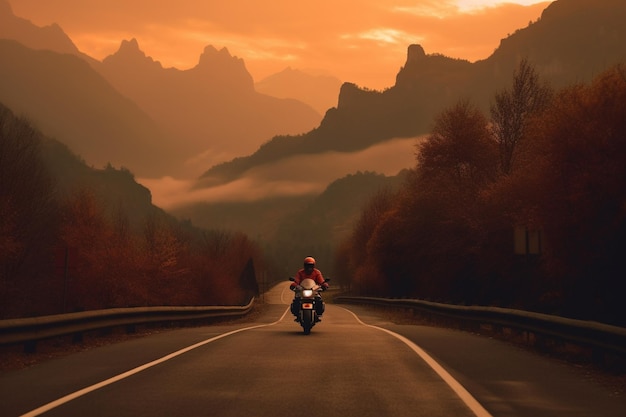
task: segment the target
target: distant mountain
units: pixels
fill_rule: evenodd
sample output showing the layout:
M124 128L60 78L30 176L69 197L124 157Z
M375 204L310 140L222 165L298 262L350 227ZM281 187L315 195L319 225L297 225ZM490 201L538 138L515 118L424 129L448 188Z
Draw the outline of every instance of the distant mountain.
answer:
M289 264L289 271L296 271L300 266L300 259L303 254L315 254L316 260L329 272L333 264L335 251L340 243L352 233L355 224L361 215L365 205L378 192L384 189L392 191L398 190L405 180L407 171L403 170L396 176L387 176L373 172L357 172L338 179L329 184L325 190L302 207L294 209L290 214L284 216L270 240L276 248L280 248L279 259Z
M179 144L191 158L203 153L206 161L225 161L235 156L252 152L261 144L277 134L299 134L307 132L318 124L322 117L309 106L294 99L272 97L256 92L252 78L248 72L242 59L230 55L226 48L218 50L212 46L207 46L201 56L197 65L189 70L180 70L173 68L163 68L160 63L145 55L140 49L136 40L124 41L116 53L104 59L99 70L116 88L133 100L165 128L179 137Z
M16 148L5 130L0 136L0 147L4 152L2 157L12 156L22 163L7 163L6 159L0 167L2 184L9 187L0 190L2 198L28 199L49 198L61 204L78 190L87 189L94 193L109 216L122 214L129 219L129 227L141 229L147 216L158 214L173 220L172 216L153 205L150 191L136 182L133 175L129 171L108 166L96 169L86 164L64 144L57 140L46 136L24 119L15 114L0 102L0 125L4 128L9 128L16 138L28 136L26 146L22 149ZM20 193L14 194L20 190L12 189L17 176L17 181L29 186ZM19 207L24 201L16 202L14 208L20 208L20 214L25 207ZM52 219L30 219L30 222L52 221ZM39 204L46 204L50 202L41 200ZM15 230L8 230L9 237ZM52 190L49 195L45 194L48 189ZM44 195L31 195L34 193L43 193Z
M253 154L214 166L205 172L198 181L198 187L211 186L238 178L254 166L270 164L283 158L299 154L359 150L395 137L409 137L427 133L436 114L463 97L471 98L478 106L487 110L495 92L509 85L515 68L522 58L528 58L545 80L558 87L572 83L589 81L603 70L617 63L626 61L626 3L622 0L558 0L547 6L539 20L507 37L489 58L473 63L436 54L427 55L421 45L408 46L407 61L397 75L395 85L383 92L364 90L351 83L344 83L341 88L337 107L329 109L318 128L300 136L280 136L263 145Z
M316 196L309 195L276 197L250 202L214 202L198 203L171 210L172 214L179 218L192 220L194 225L207 229L224 229L241 231L266 244L268 250L280 250L280 253L272 254L282 263L300 259L303 253L315 253L320 260L326 258L324 263L330 267L332 253L338 242L349 234L365 203L378 191L385 188L393 190L398 188L405 179L406 171L401 171L397 176L387 176L371 172L358 172L332 181L322 193ZM299 265L295 264L290 269L294 269Z
M337 105L337 99L341 83L339 79L331 76L323 75L313 75L306 72L288 67L282 71L267 77L255 83L255 89L259 92L272 96L280 98L292 98L308 104L321 114L324 114L328 109Z
M44 49L62 53L66 53L78 55L79 51L70 39L56 23L45 27L37 27L29 21L15 16L9 3L5 0L0 0L0 38L5 39L13 39L18 40L27 47L34 49Z
M0 39L0 101L19 115L25 115L39 129L48 136L56 138L67 145L88 163L96 167L104 167L107 163L125 167L140 176L159 176L176 173L182 165L183 157L177 149L174 140L164 135L151 118L134 103L119 93L107 81L82 59L73 55L58 53L46 50L32 50L15 41Z
M42 157L55 181L58 199L62 199L81 189L87 189L93 192L102 204L108 215L113 217L117 214L123 214L128 220L129 227L139 230L145 223L146 218L156 213L173 219L173 217L160 208L153 204L150 190L138 183L130 171L109 166L97 168L89 167L64 144L54 139L44 138L42 149Z
M58 24L53 24L42 27L37 26L28 20L15 16L10 5L7 0L0 0L0 39L9 39L18 41L29 48L37 50L48 50L60 53L65 53L79 56L92 64L98 61L81 52Z
M278 98L256 92L252 78L246 69L243 60L230 55L226 48L219 51L210 45L205 49L196 67L183 71L173 68L163 68L161 64L144 54L135 40L123 41L118 51L101 62L81 53L58 25L39 27L27 20L15 16L6 0L0 0L0 38L15 40L32 49L76 55L86 61L122 94L132 100L151 117L160 130L159 136L171 138L170 145L176 146L177 151L173 156L184 153L187 164L178 171L196 174L208 165L228 160L235 156L252 152L261 144L278 134L299 134L307 132L319 124L322 116L310 106L292 98ZM29 115L28 107L18 109ZM171 171L162 171L160 175L171 175ZM89 160L82 149L75 149ZM64 132L53 131L62 138ZM195 163L202 168L194 168Z

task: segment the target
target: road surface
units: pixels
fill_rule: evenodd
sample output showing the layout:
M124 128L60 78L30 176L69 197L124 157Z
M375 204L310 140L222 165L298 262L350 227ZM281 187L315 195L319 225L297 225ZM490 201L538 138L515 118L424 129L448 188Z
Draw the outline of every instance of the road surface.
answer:
M588 377L576 368L489 338L458 331L411 325L396 325L364 307L328 305L322 322L307 337L287 310L291 296L286 283L276 287L265 296L264 314L254 323L224 324L174 330L97 348L46 362L26 369L0 374L0 416L17 416L237 416L360 416L449 416L616 417L626 415L626 399Z

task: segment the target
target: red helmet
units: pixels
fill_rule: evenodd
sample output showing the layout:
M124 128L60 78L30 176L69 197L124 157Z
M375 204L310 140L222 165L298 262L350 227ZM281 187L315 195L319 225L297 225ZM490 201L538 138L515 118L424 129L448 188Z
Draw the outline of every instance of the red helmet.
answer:
M314 267L316 262L314 258L312 257L306 257L304 260L304 267L311 266L313 266Z

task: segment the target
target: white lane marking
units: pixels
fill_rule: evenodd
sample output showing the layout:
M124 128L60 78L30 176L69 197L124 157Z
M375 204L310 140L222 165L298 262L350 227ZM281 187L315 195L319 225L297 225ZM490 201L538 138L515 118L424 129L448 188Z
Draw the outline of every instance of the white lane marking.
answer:
M287 284L283 289L280 294L280 300L283 304L287 304L291 305L291 299L293 298L290 293L290 295L287 297L287 301L285 301L285 295L287 292L288 290L291 294L291 288L289 286L289 281L287 281Z
M367 324L360 320L358 316L350 310L340 307L352 314L359 323L365 326L373 328L387 333L395 337L403 342L407 345L427 363L452 389L460 398L472 411L477 417L493 417L474 397L435 360L422 349L410 340L401 335L384 328Z
M276 321L272 323L253 326L235 330L230 332L219 335L179 350L154 361L150 362L108 379L67 395L24 414L19 417L32 417L40 415L62 405L82 396L131 376L181 355L199 347L220 339L237 333L262 327L272 326L282 321L289 309L286 309L282 316Z

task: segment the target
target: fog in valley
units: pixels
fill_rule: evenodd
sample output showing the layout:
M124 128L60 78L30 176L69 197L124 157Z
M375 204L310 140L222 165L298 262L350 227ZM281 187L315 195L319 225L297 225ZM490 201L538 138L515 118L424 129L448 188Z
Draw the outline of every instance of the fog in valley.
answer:
M158 179L138 178L138 182L151 190L154 204L168 210L192 203L205 202L213 203L222 202L248 202L274 197L315 194L320 193L334 180L358 171L371 171L391 176L398 174L400 170L413 167L415 163L415 148L419 138L403 138L388 141L358 152L349 153L331 152L309 155L299 155L282 160L274 164L258 166L245 173L243 177L226 184L205 188L196 187L197 179L178 179L167 177Z

